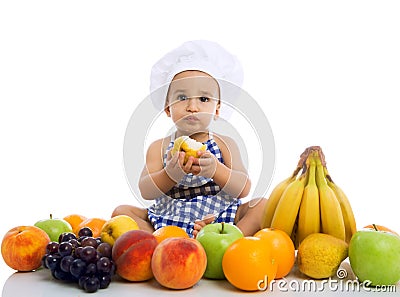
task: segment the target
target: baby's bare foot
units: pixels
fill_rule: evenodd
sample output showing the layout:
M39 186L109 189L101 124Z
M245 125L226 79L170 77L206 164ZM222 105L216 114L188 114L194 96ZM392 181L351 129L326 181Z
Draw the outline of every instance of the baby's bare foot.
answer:
M198 233L202 228L208 224L213 223L215 219L215 215L211 214L208 214L210 215L206 215L202 220L197 220L194 222L194 226L193 235L195 239Z

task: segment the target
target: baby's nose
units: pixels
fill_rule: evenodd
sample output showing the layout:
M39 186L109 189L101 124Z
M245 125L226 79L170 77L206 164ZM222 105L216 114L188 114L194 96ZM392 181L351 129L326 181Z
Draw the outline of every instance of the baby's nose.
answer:
M198 102L197 98L191 98L187 100L187 111L194 112L198 111L198 106L197 102Z

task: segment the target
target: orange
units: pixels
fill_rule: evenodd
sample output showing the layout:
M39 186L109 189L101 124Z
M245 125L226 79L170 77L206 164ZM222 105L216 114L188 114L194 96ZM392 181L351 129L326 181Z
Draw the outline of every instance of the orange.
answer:
M377 230L382 231L390 232L395 234L398 235L399 235L399 234L392 230L384 226L375 224ZM373 230L375 229L373 225L374 224L372 224L365 226L364 229L373 229Z
M74 231L75 234L77 235L80 229L84 227L88 227L92 230L93 236L94 237L98 237L100 236L103 225L106 223L106 220L101 218L88 218L80 223Z
M275 264L270 252L261 238L248 236L236 240L228 247L224 254L222 261L222 266L225 276L230 283L237 288L242 290L249 291L264 290L268 287L270 283L275 277L277 269L277 265Z
M156 238L158 242L159 243L165 239L168 238L174 237L178 237L189 238L189 236L184 229L180 228L181 227L170 225L172 226L165 226L158 229L153 232L153 234Z
M65 216L63 219L69 223L71 226L73 231L74 230L75 230L79 224L83 221L87 219L88 218L84 216L79 214L72 214Z
M272 257L276 262L277 266L277 270L276 277L278 279L283 277L287 275L292 269L294 265L295 261L295 248L293 243L291 239L287 234L287 233L281 230L272 228L264 228L253 235L262 239L267 248L271 251Z

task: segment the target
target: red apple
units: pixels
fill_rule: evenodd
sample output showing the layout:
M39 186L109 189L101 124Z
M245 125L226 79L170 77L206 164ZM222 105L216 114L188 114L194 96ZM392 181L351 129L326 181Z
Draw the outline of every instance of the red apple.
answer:
M20 271L31 271L41 267L41 261L46 252L46 247L50 240L50 239L46 232L39 228L34 226L18 226L8 231L2 240L1 251L3 258L6 264L13 269Z
M196 240L192 238L184 238L173 237L163 240L156 248L152 258L151 265L155 279L164 287L172 289L186 289L191 287L197 283L202 277L206 269L207 263L207 255L202 245Z
M144 281L152 278L153 274L151 268L151 260L154 250L158 243L154 235L148 232L141 230L130 230L118 237L114 244L112 252L112 258L115 262L117 268L116 273L123 278L130 281Z

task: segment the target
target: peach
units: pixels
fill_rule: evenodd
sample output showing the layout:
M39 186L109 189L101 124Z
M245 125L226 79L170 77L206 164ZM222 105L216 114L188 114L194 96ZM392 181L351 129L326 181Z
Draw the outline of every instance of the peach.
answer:
M46 232L35 226L18 226L13 228L6 233L2 241L1 248L1 252L5 263L13 269L20 271L31 271L41 267L41 261L46 252L46 247L50 240L50 239Z
M206 253L202 245L196 240L192 238L186 238L170 237L159 243L154 252L151 263L152 270L155 278L162 286L172 289L186 289L195 285L202 277L205 271L207 264L207 258Z
M116 273L127 281L144 281L152 278L153 274L151 268L151 261L153 253L158 243L154 235L148 232L141 230L130 230L118 237L114 244L112 252L112 258L115 262L116 266Z

